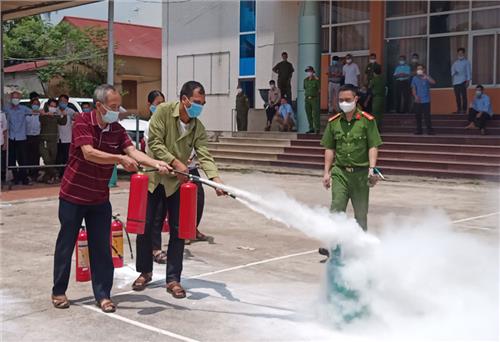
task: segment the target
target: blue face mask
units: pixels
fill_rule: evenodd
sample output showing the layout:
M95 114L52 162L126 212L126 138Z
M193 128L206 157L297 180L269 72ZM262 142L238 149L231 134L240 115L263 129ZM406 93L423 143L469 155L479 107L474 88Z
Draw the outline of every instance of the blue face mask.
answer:
M63 110L67 108L68 104L67 106L67 103L65 103L61 102L60 104L59 102L59 108Z
M336 60L332 60L332 65L336 65L337 63L337 61Z
M113 123L118 121L119 117L119 111L114 111L110 110L105 107L104 107L106 110L106 114L102 116L103 121L107 123Z
M39 105L33 105L31 106L32 110L37 111L41 108L40 107Z
M203 105L202 105L195 103L190 102L191 106L188 108L186 108L187 113L190 118L196 118L200 116L202 112L203 108Z
M151 113L154 113L156 110L157 106L152 104L149 108Z
M84 108L81 110L85 113L90 113L91 111L91 109L89 108Z

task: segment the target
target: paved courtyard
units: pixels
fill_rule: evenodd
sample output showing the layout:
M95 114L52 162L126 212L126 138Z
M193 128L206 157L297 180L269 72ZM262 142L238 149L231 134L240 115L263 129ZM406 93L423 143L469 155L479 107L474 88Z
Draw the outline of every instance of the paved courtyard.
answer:
M333 340L338 341L381 341L387 326L379 326L380 337L375 337L360 325L355 329L337 330L323 320L320 313L325 265L317 250L321 243L279 223L269 220L230 198L217 198L211 189L206 189L207 196L205 214L199 230L214 237L215 243L198 242L186 247L184 266L183 283L188 293L186 299L176 300L166 293L164 285L165 266L155 264L154 283L143 292L132 292L130 286L137 275L126 244L126 266L115 271L113 298L119 305L116 314L104 314L94 305L90 283L75 283L73 272L68 293L72 306L67 310L55 310L50 302L54 245L58 230L56 191L46 191L44 198L3 198L1 213L0 243L1 289L1 341L85 341L102 340L125 341L271 341ZM475 243L496 249L498 258L499 197L498 184L467 181L398 177L392 182L381 183L372 190L369 220L370 231L377 235L383 230L388 217L397 215L398 220L418 220L428 208L439 208L449 216L455 234L465 234ZM253 191L283 190L292 197L310 206L328 206L330 194L321 187L321 178L316 175L288 175L224 171L221 176L227 184ZM119 187L112 191L113 212L126 216L128 196L127 182L121 182ZM462 337L467 340L498 340L498 325L485 332L472 329ZM498 260L490 260L489 276L497 281L492 287L498 290ZM485 298L498 306L498 293L477 293L478 298ZM399 341L409 341L416 336L394 338ZM169 236L164 234L164 245Z

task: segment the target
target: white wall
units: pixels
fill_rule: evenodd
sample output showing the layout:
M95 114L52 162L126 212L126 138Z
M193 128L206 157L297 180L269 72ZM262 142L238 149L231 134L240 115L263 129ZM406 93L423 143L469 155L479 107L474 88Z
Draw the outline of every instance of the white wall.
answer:
M225 74L224 68L221 69L220 77L229 79L229 94L207 95L207 100L202 119L208 130L231 130L231 111L235 106L235 98L239 72L239 1L221 1L163 2L163 29L167 31L167 47L164 40L162 59L168 63L162 65L162 87L168 100L174 100L178 98L179 87L177 83L181 83L189 77L200 77L208 80L210 63L205 54L222 53L229 53L229 75ZM298 25L299 1L257 1L256 10L256 55L255 102L256 108L263 108L263 103L258 92L258 88L268 88L269 79L276 79L277 75L272 72L272 67L281 60L281 51L288 51L289 61L296 66L298 53ZM292 80L292 89L293 99L296 95L296 77L306 77L297 69ZM199 73L204 60L207 69ZM209 84L203 84L207 89Z
M207 101L201 119L208 130L231 130L231 111L235 104L235 96L238 79L239 47L239 1L191 1L187 2L177 2L168 4L168 18L164 17L169 23L163 22L168 32L167 61L167 85L168 91L166 95L168 100L174 100L178 98L179 91L177 83L193 74L193 66L188 65L187 61L194 61L195 75L201 73L205 79L204 83L208 82L208 71L210 67L209 58L203 57L204 54L219 53L229 53L228 60L229 74L225 74L226 62L219 72L213 64L214 73L225 73L221 76L213 77L213 82L218 82L217 77L229 78L229 91L225 94L207 95ZM218 87L213 84L212 89L226 88L226 83ZM162 8L165 14L167 4L165 1ZM183 67L177 69L178 59ZM208 89L210 84L203 84ZM212 57L212 63L216 61Z
M269 88L269 80L273 79L277 81L277 74L273 73L272 69L281 59L281 53L286 50L288 54L288 61L292 63L295 69L291 82L292 86L292 98L295 99L296 95L297 74L300 77L305 77L304 73L300 73L297 69L298 51L298 27L299 1L257 1L256 16L257 21L256 52L256 108L263 108L263 102L258 94L258 88Z

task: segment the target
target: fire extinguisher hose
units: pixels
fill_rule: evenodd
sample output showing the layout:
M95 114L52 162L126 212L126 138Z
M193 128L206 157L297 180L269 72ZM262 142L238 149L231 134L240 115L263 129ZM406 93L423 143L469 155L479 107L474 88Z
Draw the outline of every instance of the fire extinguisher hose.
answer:
M194 182L196 182L204 184L215 189L220 189L220 187L217 183L204 178L184 172L176 170L172 170L171 172L182 175L186 177L190 180ZM150 172L157 172L157 170L155 169L149 169L141 168L141 172L147 173ZM228 196L236 200L236 196L234 194L226 192Z

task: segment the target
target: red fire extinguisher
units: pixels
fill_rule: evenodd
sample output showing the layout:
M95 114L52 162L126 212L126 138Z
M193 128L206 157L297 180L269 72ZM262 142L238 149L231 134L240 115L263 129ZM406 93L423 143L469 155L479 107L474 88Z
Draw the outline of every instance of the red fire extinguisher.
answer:
M127 221L126 228L128 233L139 234L143 234L145 226L147 204L148 182L148 175L139 172L131 176Z
M88 243L87 238L87 233L84 226L82 226L79 232L76 245L75 247L76 251L76 282L86 282L91 280L90 264L89 259Z
M165 218L162 228L162 232L169 232L170 230L168 218L168 214Z
M110 239L113 264L115 268L119 268L123 267L124 263L123 238L123 225L121 221L116 217L118 216L113 216L113 220L111 224L111 235Z
M180 188L180 201L179 224L179 238L192 240L196 239L196 232L197 210L197 187L195 183L191 182L187 182L182 184Z

